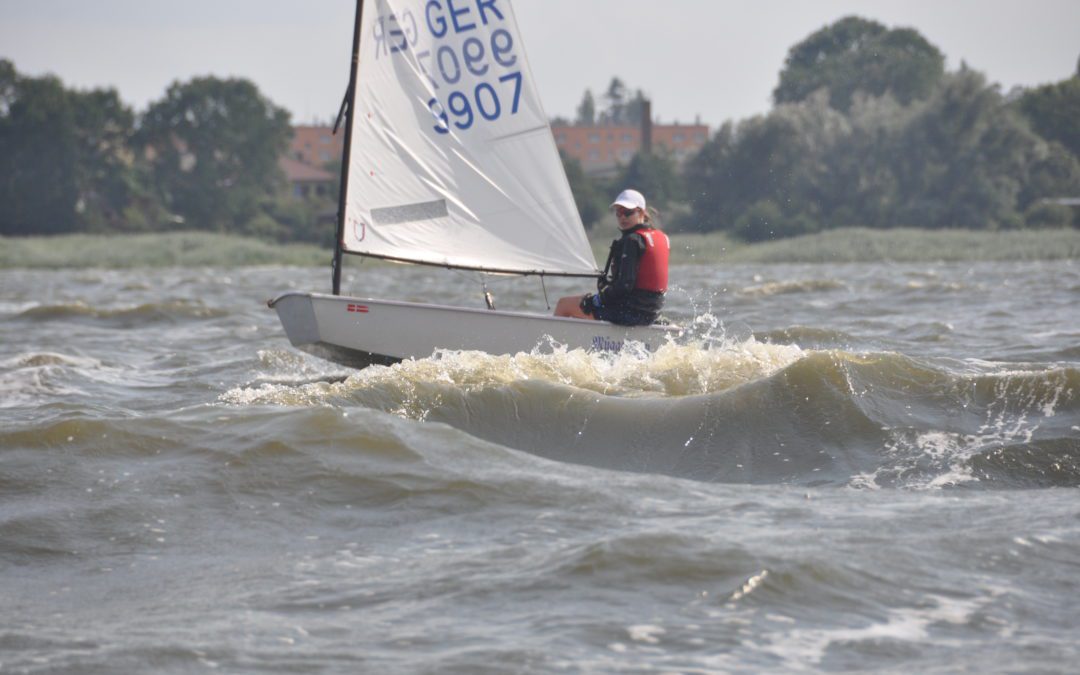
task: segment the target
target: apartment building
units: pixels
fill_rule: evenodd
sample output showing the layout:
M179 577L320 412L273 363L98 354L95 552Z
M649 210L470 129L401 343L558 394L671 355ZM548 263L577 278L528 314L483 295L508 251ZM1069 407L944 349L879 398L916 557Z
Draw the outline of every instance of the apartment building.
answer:
M597 174L613 171L617 166L628 164L635 154L641 151L648 131L639 126L553 126L552 130L558 147L567 155L580 161L586 173ZM651 143L654 150L666 149L680 165L702 148L708 139L709 126L699 124L683 125L678 124L668 125L652 124L651 129Z
M339 160L342 156L344 141L344 130L342 129L335 135L332 127L324 126L294 126L293 131L293 137L290 144L289 153L291 158L314 167L324 168L327 164Z
M322 197L332 194L333 187L339 180L339 176L327 170L327 166L341 159L344 141L344 133L333 134L333 127L305 125L293 127L293 135L286 155L279 159L279 165L284 173L294 196L300 198Z

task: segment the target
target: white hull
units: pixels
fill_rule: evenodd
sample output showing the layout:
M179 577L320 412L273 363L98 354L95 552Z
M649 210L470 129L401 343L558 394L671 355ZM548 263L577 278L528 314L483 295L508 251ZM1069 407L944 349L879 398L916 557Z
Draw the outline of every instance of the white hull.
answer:
M484 351L496 355L516 353L548 348L551 343L588 350L619 351L627 341L642 343L648 350L654 350L682 331L670 326L625 327L603 322L521 313L305 293L285 293L268 304L276 310L292 345L316 356L353 367L393 363L404 360L428 357L439 349Z

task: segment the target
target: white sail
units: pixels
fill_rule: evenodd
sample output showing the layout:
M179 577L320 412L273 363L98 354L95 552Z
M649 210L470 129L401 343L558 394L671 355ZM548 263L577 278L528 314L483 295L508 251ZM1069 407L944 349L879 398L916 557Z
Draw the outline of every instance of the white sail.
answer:
M598 271L536 91L509 0L366 0L361 21L359 65L356 84L343 242L345 251L406 261L502 272L593 275Z

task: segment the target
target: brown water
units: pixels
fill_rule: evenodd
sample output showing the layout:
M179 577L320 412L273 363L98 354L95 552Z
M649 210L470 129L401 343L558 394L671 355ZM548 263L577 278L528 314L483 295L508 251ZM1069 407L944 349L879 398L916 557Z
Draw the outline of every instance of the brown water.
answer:
M288 288L326 290L327 271L289 268L0 273L0 672L421 672L733 672L842 670L1068 672L1078 660L1076 593L1080 546L1080 270L1071 262L1011 264L675 267L668 316L693 328L691 337L652 354L520 354L509 358L462 352L354 373L292 351L265 299ZM479 306L481 289L472 277L425 269L353 265L347 286L357 294ZM535 281L489 280L502 307L544 310L543 293ZM548 282L550 298L578 289L573 281Z

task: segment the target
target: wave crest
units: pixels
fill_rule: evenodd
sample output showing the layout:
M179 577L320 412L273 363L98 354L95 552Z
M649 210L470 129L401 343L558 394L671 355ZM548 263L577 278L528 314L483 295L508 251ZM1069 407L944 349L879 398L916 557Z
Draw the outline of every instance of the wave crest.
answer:
M72 319L103 321L109 323L123 323L153 321L174 321L196 319L209 319L227 316L228 312L222 309L208 307L200 301L184 300L167 300L162 302L146 303L135 306L119 307L103 307L90 305L81 301L66 303L35 306L22 311L14 318L32 321L46 321Z
M236 405L361 406L413 420L441 422L488 441L558 461L712 481L846 486L868 488L1020 487L1035 484L1071 485L1080 482L1073 451L1080 424L1080 371L1070 367L1028 368L989 363L918 359L891 352L808 351L796 346L767 344L751 339L711 346L669 344L652 353L630 349L618 355L562 350L495 356L479 352L449 351L387 367L371 367L340 379L265 382L228 391L220 400Z

